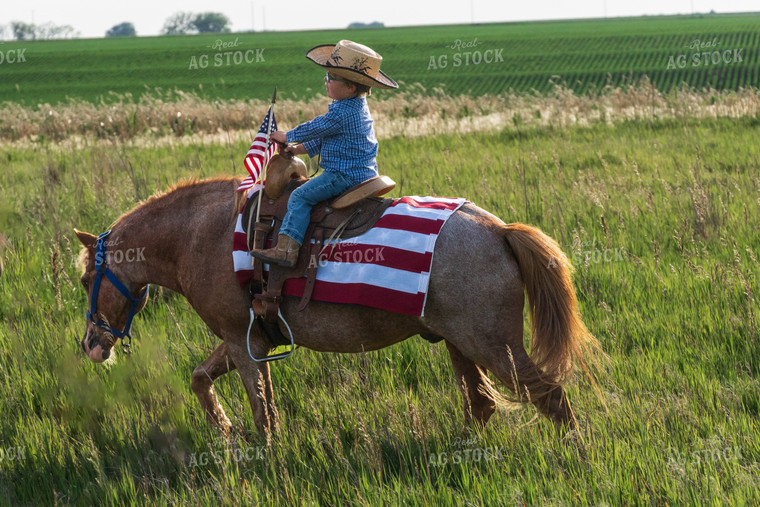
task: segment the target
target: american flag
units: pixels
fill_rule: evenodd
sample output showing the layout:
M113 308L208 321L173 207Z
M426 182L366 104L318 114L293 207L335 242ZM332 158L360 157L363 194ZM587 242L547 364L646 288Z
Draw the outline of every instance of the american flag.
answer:
M251 175L244 180L237 190L241 191L250 189L256 183L263 183L262 181L258 181L264 168L277 149L271 139L267 145L267 139L271 133L278 129L274 115L273 106L270 106L266 116L245 158L244 163L246 168Z

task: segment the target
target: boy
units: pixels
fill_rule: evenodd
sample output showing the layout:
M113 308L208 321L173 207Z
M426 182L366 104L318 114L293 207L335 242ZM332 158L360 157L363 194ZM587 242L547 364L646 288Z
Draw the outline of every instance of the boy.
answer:
M372 87L388 89L399 87L396 82L380 71L381 56L368 47L348 40L343 40L335 45L323 45L312 48L305 57L327 70L325 84L328 97L334 99L327 113L286 132L278 130L271 134L271 139L280 143L300 143L285 149L295 155L307 154L311 157L320 154L320 166L325 170L322 174L308 181L291 193L288 203L288 211L281 226L276 246L265 250L253 250L250 255L264 262L289 267L295 266L313 205L336 196L359 183L378 175L376 163L377 143L366 98Z

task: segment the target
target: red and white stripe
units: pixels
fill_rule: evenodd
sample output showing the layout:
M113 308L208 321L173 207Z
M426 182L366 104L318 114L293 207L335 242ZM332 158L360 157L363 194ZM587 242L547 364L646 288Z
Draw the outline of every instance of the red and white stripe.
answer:
M467 201L461 199L413 196L395 200L372 229L361 236L334 242L325 249L320 259L312 299L318 301L349 304L357 304L409 315L423 316L436 240L447 219ZM242 220L239 216L235 234L234 258L236 275L242 287L246 285L252 275L252 260L246 249L245 236L242 230ZM307 278L287 280L283 288L283 294L298 297L302 295Z
M238 215L233 236L233 258L234 270L238 281L241 287L244 287L251 279L253 275L253 257L251 256L247 247L247 237L242 225L242 218L243 216L242 211ZM248 199L255 197L256 192L264 188L260 183L249 187ZM244 210L245 205L241 206Z

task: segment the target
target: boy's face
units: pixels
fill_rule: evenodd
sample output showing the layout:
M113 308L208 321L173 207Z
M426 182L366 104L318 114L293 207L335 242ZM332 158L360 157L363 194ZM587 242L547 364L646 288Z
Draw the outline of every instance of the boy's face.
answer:
M335 100L342 100L348 98L354 97L356 93L356 86L338 78L328 74L325 78L325 84L328 97L329 97Z

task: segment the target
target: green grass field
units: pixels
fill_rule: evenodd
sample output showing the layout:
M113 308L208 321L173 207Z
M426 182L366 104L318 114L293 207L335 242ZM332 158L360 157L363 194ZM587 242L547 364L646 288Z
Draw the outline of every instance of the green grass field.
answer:
M760 305L756 297L760 268L760 125L756 94L674 93L679 84L728 90L758 85L759 14L334 31L16 43L0 43L0 134L0 416L0 504L124 504L517 505L759 504L760 458ZM245 390L236 372L220 378L215 385L236 432L229 442L208 425L190 386L190 374L218 343L182 297L156 288L133 326L134 353L108 365L94 365L79 350L88 299L78 282L76 228L98 234L142 200L184 178L242 174L242 156L266 106L231 100L268 100L275 85L281 90L278 118L286 128L325 108L321 101L301 102L322 93L322 72L302 57L309 46L353 37L384 53L383 69L414 92L404 97L379 91L370 103L377 122L399 126L381 139L378 166L399 184L392 195L463 196L507 221L534 224L556 239L575 265L575 284L585 322L610 359L597 373L599 395L582 375L569 385L568 393L581 426L578 434L565 439L531 407L497 413L485 429L464 427L461 400L445 347L416 337L394 347L360 355L322 354L303 349L271 368L282 431L269 439L256 433ZM507 110L512 120L484 132L464 133L451 118L473 122ZM587 96L581 101L566 90L525 101L509 94L486 102L483 94L548 92L553 80ZM665 95L613 88L598 97L593 88L624 85L646 75ZM465 52L490 50L491 63L465 65ZM144 92L160 96L137 107L130 102ZM693 66L692 54L705 51L710 65ZM231 65L215 66L215 57L231 50ZM217 39L237 46L218 51L212 47ZM699 50L687 47L696 39L711 45ZM39 107L67 101L66 108Z
M393 195L428 194L466 197L504 219L537 225L556 239L576 265L575 282L585 320L609 356L609 364L597 373L603 404L583 377L570 385L569 393L581 425L579 438L564 440L530 407L496 414L485 430L464 427L460 399L444 346L413 338L392 348L360 355L319 354L300 348L292 358L272 365L275 394L282 418L282 432L268 440L256 434L243 385L235 372L215 383L237 433L232 442L223 441L207 423L190 388L190 374L217 343L182 297L156 290L134 325L134 353L109 367L90 363L78 347L85 325L86 295L78 284L76 227L97 234L142 199L184 177L230 174L230 158L246 153L247 143L138 147L112 142L71 149L47 143L34 147L0 145L0 254L4 263L0 296L0 504L156 504L485 505L758 504L760 472L760 340L757 293L760 247L760 123L756 117L737 119L670 119L563 128L508 128L496 133L383 140L378 164L400 184Z
M113 93L136 98L142 94L177 90L196 93L207 99L267 99L276 85L285 98L307 98L323 92L322 73L303 56L310 47L347 38L361 41L377 49L384 57L383 70L403 84L421 83L428 91L439 87L448 95L468 94L472 95L497 94L511 90L522 93L551 91L554 83L563 83L580 94L633 82L645 74L663 92L685 83L694 88L734 89L759 86L760 14L625 18L617 19L299 32L263 33L59 41L5 42L0 47L6 58L0 65L0 102L12 101L31 107L46 103L55 104L74 97L96 102L115 100ZM380 99L389 92L377 92ZM215 47L218 41L228 47Z

